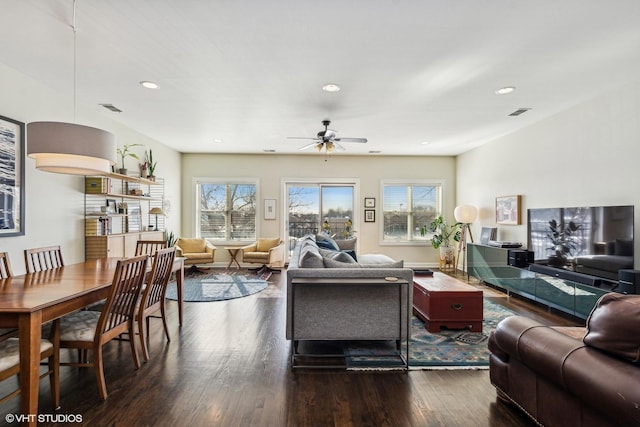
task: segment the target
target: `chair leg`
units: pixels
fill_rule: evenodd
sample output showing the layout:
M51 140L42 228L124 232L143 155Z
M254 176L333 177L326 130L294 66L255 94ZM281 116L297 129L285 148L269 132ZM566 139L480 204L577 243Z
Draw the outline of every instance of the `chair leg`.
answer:
M103 361L102 346L97 346L93 351L95 373L101 399L106 400L108 395L107 394L106 383L104 373L104 366Z
M138 369L140 368L140 362L136 348L135 343L135 336L134 323L132 320L129 326L129 334L130 338L129 340L132 354L134 361L135 368Z
M166 313L166 305L164 301L161 304L161 316L164 327L165 334L168 342L169 341L170 343L170 337Z
M149 358L147 343L147 336L149 329L149 317L140 318L138 322L139 333L140 343L141 343L143 360L144 362L148 362ZM146 332L145 329L145 322L146 324Z

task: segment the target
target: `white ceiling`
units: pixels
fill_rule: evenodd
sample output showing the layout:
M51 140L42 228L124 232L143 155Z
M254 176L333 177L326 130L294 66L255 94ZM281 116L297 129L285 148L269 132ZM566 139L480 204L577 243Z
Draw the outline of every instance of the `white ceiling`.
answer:
M531 124L599 94L640 79L640 0L323 0L78 0L76 8L77 47L77 103L88 107L109 102L123 111L103 113L181 152L259 153L268 148L280 153L297 153L306 141L286 139L290 136L314 136L328 117L340 137L367 137L368 144L344 143L348 154L365 154L374 149L389 155L455 155ZM67 96L73 105L73 0L0 0L0 61ZM343 89L337 93L322 92L321 85L336 82ZM495 95L496 88L513 85L518 89L510 95ZM137 83L148 79L161 85L157 90L144 89ZM507 116L522 107L532 109L519 117Z

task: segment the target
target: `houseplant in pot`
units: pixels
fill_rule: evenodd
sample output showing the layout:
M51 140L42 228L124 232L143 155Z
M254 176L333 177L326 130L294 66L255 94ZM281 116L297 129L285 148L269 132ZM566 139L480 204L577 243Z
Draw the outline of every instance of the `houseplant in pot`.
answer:
M553 245L547 248L547 250L552 252L548 259L549 265L555 267L562 267L566 265L568 258L577 247L577 241L574 235L576 231L580 230L581 225L577 225L571 220L563 229L561 226L555 219L549 221L549 229L550 231L547 235Z
M454 253L453 242L459 242L461 237L461 223L456 223L450 227L441 214L431 222L429 226L429 231L434 233L431 240L432 246L436 249L440 249L440 259L445 261L448 264L452 264Z
M137 146L141 146L143 144L132 144L128 145L124 145L122 148L118 147L116 151L119 156L120 156L121 160L122 167L118 171L120 174L125 175L127 174L127 171L125 163L125 159L128 157L132 157L137 160L139 159L138 155L130 150L133 147Z

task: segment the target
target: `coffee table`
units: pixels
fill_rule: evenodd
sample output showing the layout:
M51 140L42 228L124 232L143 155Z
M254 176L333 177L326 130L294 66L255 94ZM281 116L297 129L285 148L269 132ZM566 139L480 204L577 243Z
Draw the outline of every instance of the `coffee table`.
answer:
M413 292L413 313L425 322L426 329L430 332L439 332L442 327L453 329L469 328L473 332L481 332L483 319L483 292L454 278L439 272L434 272L433 276L424 276L414 275Z

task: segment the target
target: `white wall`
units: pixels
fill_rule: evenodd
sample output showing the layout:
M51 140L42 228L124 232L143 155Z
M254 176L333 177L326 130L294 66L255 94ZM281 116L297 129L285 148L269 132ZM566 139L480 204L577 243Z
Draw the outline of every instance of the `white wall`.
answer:
M576 106L519 132L509 135L459 156L457 164L457 203L472 203L480 207L480 217L473 227L474 235L479 236L480 226L495 226L495 196L522 194L522 226L498 225L498 240L526 242L526 209L531 208L606 205L635 205L640 195L639 185L640 172L640 83L635 83ZM635 209L636 236L640 230L639 209ZM640 239L636 238L635 253L639 254ZM640 264L636 255L636 266Z
M402 259L411 266L437 265L437 252L429 246L389 246L380 244L381 227L380 182L384 179L442 179L445 183L444 209L448 220L454 221L453 214L455 195L455 161L454 157L353 156L337 154L327 157L321 154L305 155L227 155L184 154L182 168L183 236L193 236L195 232L195 203L194 178L219 177L240 178L254 177L259 179L260 203L266 198L277 199L278 217L276 221L262 219L258 225L260 236L279 236L284 239L282 206L283 198L282 179L313 178L320 180L328 178L345 178L360 181L357 212L359 216L354 223L360 253L384 253L396 259ZM376 223L365 223L363 217L364 197L376 197ZM216 253L216 262L229 260L227 254L221 248Z
M150 139L117 122L117 113L111 113L99 106L78 106L77 116L74 121L72 94L62 94L52 91L29 78L0 63L0 115L26 123L43 120L74 122L107 130L115 134L118 145L140 143L154 150L154 157L158 160L157 175L166 179L165 197L171 201L173 208L166 222L168 229L178 230L180 222L179 196L180 192L180 154L156 141ZM33 159L25 158L25 235L17 237L0 237L0 250L9 252L15 275L24 272L23 250L27 248L61 244L66 264L84 261L84 222L83 218L84 200L84 177L61 175L37 171ZM130 158L129 168L133 169L137 161ZM142 154L145 147L138 147Z

